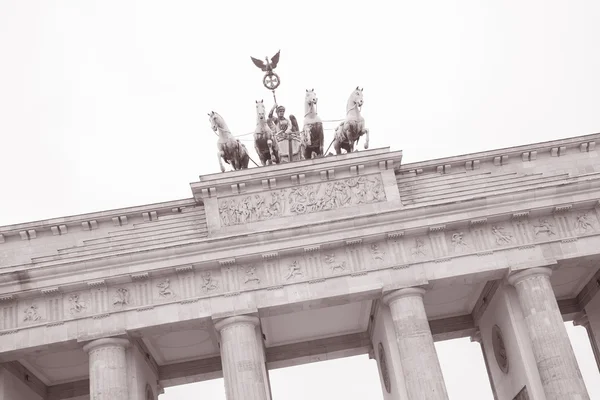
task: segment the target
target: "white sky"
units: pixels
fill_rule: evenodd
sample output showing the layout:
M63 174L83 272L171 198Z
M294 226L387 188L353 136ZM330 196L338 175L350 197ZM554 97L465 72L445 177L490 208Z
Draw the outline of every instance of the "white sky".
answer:
M371 148L387 146L404 150L404 162L408 162L586 134L600 131L600 3L592 0L466 1L334 1L270 2L114 0L0 0L0 225L190 197L189 184L201 174L217 172L216 138L210 129L206 113L212 110L219 112L236 135L253 131L255 124L254 100L263 98L269 107L273 98L261 85L262 73L249 61L250 54L260 59L281 49L279 102L302 121L304 89L314 88L319 97L319 115L326 120L343 118L347 96L358 85L365 88L363 114L371 131ZM379 398L381 392L373 360L362 357L272 372L274 399ZM477 346L462 340L437 345L452 399L490 399ZM599 379L584 331L580 328L570 330L576 348L586 353L581 362L593 398L600 398ZM205 392L207 398L224 399L220 381L168 390L161 400L196 398ZM327 144L333 133L326 131Z

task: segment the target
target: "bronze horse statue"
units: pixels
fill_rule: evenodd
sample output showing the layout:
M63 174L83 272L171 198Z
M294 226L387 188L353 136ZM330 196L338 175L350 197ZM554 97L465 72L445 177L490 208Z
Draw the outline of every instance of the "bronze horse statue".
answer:
M362 135L366 135L364 148L368 150L369 136L369 130L365 128L365 124L364 119L361 115L361 108L363 104L363 89L357 86L350 96L347 103L345 120L336 128L334 138L334 148L337 155L341 154L342 149L349 153L354 151L354 147Z
M270 165L274 163L279 164L280 162L278 143L275 139L275 135L269 126L263 101L263 100L259 101L256 101L256 110L257 120L254 135L254 143L256 152L262 165L264 166L268 164Z
M245 146L233 136L223 118L217 113L213 111L207 115L209 115L209 119L213 131L218 133L219 138L217 143L219 164L222 172L225 172L224 161L232 166L234 170L247 169L249 162L249 155Z
M323 155L324 140L323 125L321 120L317 114L316 106L318 100L313 88L309 91L307 88L306 92L304 105L305 105L304 125L301 137L301 145L304 159L309 159L318 157Z

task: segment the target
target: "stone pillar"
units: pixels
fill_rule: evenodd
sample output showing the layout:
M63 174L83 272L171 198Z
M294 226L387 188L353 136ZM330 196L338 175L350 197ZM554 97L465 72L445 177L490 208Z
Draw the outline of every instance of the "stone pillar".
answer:
M260 343L257 339L256 327L260 324L258 317L248 316L233 316L219 321L214 325L221 337L221 356L226 395L227 400L270 400L267 390L268 386L264 379L262 359L261 355L263 350L259 347Z
M432 334L429 325L423 302L424 289L418 288L405 288L386 294L382 300L389 305L396 335L396 340L400 357L407 393L409 400L447 400L448 397L441 369L435 348Z
M127 339L109 338L103 338L90 342L83 347L84 351L89 352L90 398L96 400L129 400L128 379L126 353L126 348L131 344Z
M568 399L579 400L590 399L587 391L572 348L550 281L551 269L543 267L524 270L509 276L508 280L516 289L531 342L533 352L547 400L564 400Z

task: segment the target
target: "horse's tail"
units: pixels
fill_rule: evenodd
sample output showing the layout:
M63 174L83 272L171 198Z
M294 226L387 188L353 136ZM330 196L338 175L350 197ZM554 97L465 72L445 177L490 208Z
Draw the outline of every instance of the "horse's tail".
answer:
M293 115L289 115L289 118L291 122L292 126L292 132L299 132L299 127L298 122L295 116Z

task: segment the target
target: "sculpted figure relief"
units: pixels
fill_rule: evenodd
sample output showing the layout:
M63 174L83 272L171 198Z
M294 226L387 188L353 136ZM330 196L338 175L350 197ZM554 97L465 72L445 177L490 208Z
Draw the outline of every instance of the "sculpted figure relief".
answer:
M375 243L374 243L370 245L370 251L373 259L376 260L384 261L384 258L385 252L381 250L380 249L379 245Z
M225 168L223 161L232 166L234 170L247 169L249 162L249 156L246 147L238 140L233 136L224 120L219 114L213 111L207 115L209 115L209 120L213 131L218 133L219 138L217 143L218 153L217 153L221 171L225 173Z
M83 311L86 309L86 305L80 298L79 294L72 294L69 298L70 308L70 312L71 314L75 314Z
M256 267L252 266L248 266L245 270L245 279L244 283L246 284L250 282L253 282L257 284L260 284L260 280L256 274Z
M535 236L536 236L541 233L545 233L549 236L555 235L554 228L552 224L546 219L540 219L539 221L540 225L536 226L534 226L534 232Z
M336 263L335 254L329 254L324 256L324 261L331 269L332 273L339 269L342 272L346 270L346 263L345 261L337 262Z
M202 280L202 288L205 292L209 292L213 290L217 289L218 285L217 281L213 279L210 272L204 272L201 274Z
M122 306L129 305L129 293L128 289L124 288L118 288L116 291L115 295L113 297L113 305L116 306Z
M463 236L463 232L458 232L453 234L452 233L451 241L456 252L460 252L464 251L467 247L467 243L464 241Z
M363 90L357 86L348 99L346 109L346 116L345 121L341 123L336 129L334 139L334 148L338 156L343 148L348 153L353 152L361 136L366 135L364 148L368 150L369 136L369 130L365 128L365 124L364 119L361 115L361 108L363 104Z
M592 230L594 229L590 219L587 214L588 213L582 213L576 217L575 226L580 232L587 232L588 230Z
M500 226L492 226L491 230L495 238L497 244L500 245L510 244L512 240L512 235L504 231L504 227Z
M170 288L170 281L168 278L163 281L157 284L157 286L159 290L159 296L162 298L172 297L174 294L172 290Z
M24 322L29 321L37 321L41 319L41 317L38 313L38 309L37 305L32 305L24 311L25 315L25 316L23 320Z
M288 280L295 277L303 277L303 272L302 274L301 268L297 260L294 260L291 265L288 266L288 273L284 279Z
M415 247L411 248L411 252L414 258L415 257L419 257L423 256L423 258L426 254L425 251L425 247L424 243L422 239L416 238L415 241Z
M301 186L272 191L262 194L248 195L231 199L225 199L219 200L219 210L222 226L228 226L260 221L288 215L299 215L322 211L329 211L344 207L385 201L386 197L380 176L362 176L324 183Z

